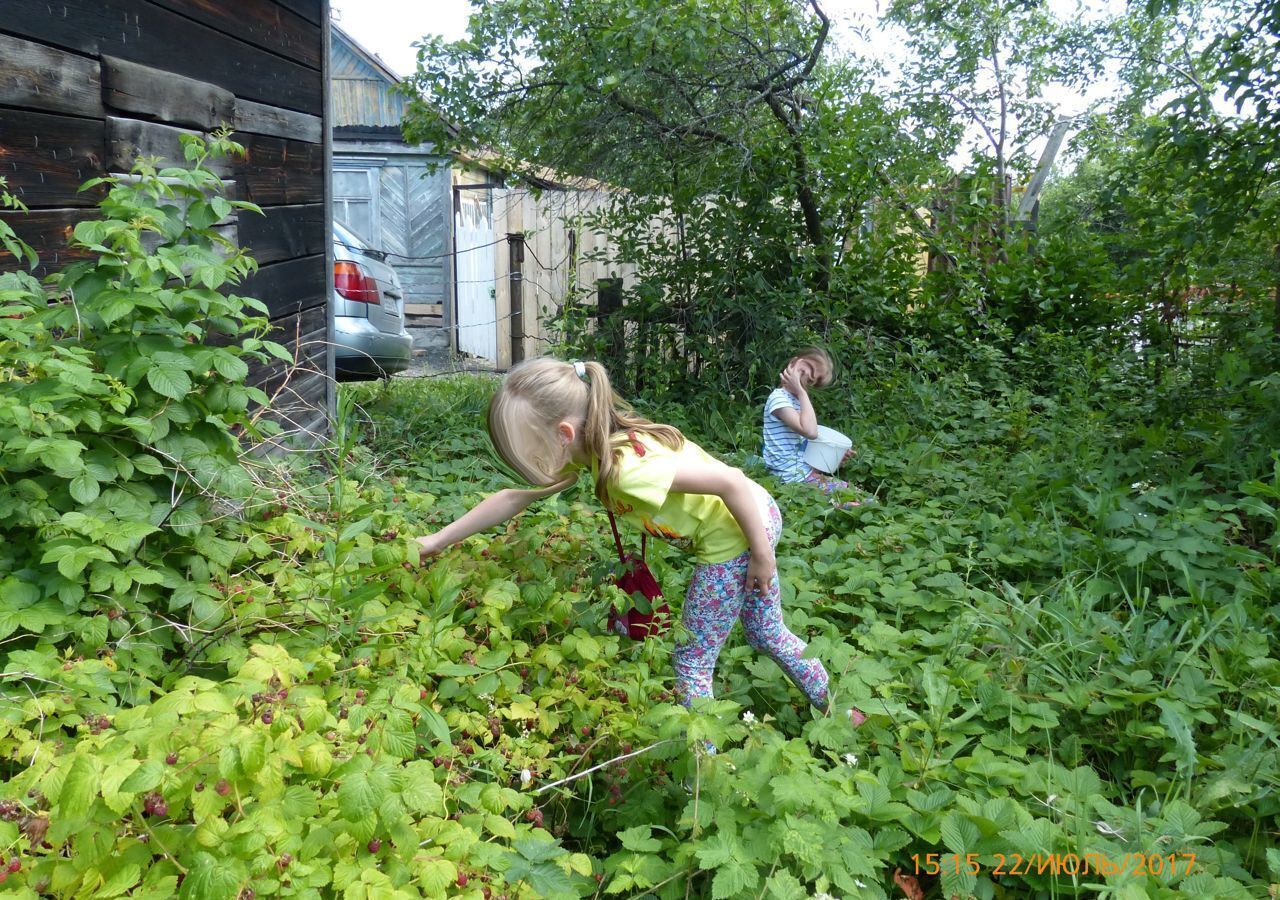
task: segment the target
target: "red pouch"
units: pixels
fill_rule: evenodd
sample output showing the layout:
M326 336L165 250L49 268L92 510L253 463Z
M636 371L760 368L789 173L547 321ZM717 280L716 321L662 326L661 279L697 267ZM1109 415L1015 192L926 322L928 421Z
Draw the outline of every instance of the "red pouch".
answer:
M637 640L665 635L670 629L670 610L668 604L663 600L660 586L645 562L647 535L642 537L641 557L637 558L624 551L613 514L607 510L618 556L624 572L615 578L615 584L623 591L629 595L638 593L649 601L651 611L645 612L633 607L622 612L613 607L608 618L608 628L616 633Z

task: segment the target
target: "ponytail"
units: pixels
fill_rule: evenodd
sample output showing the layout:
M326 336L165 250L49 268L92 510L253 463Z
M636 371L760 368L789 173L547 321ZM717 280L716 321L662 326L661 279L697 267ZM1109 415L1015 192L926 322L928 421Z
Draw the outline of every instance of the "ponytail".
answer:
M560 421L578 422L584 451L598 465L595 496L608 506L608 486L629 435L648 435L674 451L684 444L684 437L675 427L655 423L635 414L633 408L614 393L605 367L596 362L566 363L546 356L521 363L510 371L488 407L488 429L497 453L530 484L547 487L562 479L569 460L556 429Z
M674 451L684 445L684 436L673 426L655 423L636 414L632 406L613 392L606 368L597 362L586 362L585 367L588 396L582 431L585 449L591 458L597 461L595 496L609 507L608 484L612 479L623 448L632 435L646 434Z

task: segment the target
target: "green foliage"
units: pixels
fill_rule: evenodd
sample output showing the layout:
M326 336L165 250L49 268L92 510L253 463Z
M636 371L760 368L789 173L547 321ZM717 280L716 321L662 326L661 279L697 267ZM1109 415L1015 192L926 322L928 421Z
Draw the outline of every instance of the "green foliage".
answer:
M872 341L822 415L858 440L852 475L875 500L852 511L833 509L802 486L771 485L784 502L787 531L779 553L788 619L831 667L837 709L856 704L869 718L856 732L838 717L813 717L773 664L734 637L722 657L715 700L692 714L674 704L667 642L626 642L602 629L612 592L598 586L612 554L607 528L587 489L543 502L496 536L477 536L420 571L404 538L449 520L507 479L478 428L493 380L479 377L409 380L343 390L333 450L292 473L265 518L249 518L220 599L226 619L185 653L128 673L148 689L128 692L116 663L130 636L114 633L82 660L73 638L45 639L8 655L0 748L11 769L0 793L0 840L23 861L14 883L55 896L294 896L632 896L896 896L894 872L914 873L930 896L1078 896L1105 887L1129 897L1251 897L1267 880L1274 839L1254 824L1274 818L1280 653L1270 621L1278 584L1280 465L1267 451L1277 430L1273 382L1242 392L1230 384L1189 412L1174 381L1152 392L1127 359L1101 356L1078 341L1045 335L1015 358L973 347L961 367L925 348ZM1137 851L1197 855L1177 876L1117 872L1080 877L1049 869L992 877L1002 857L1076 853L1116 862ZM640 400L645 411L681 425L712 449L752 445L756 412L725 405L688 423L677 408ZM650 556L669 598L678 602L688 571L659 549ZM928 854L975 854L980 870L928 873Z
M255 431L250 405L265 403L265 394L244 385L248 361L284 351L260 339L267 323L249 312L266 310L259 303L219 290L239 282L254 266L213 227L235 208L253 211L252 205L225 200L206 159L238 148L218 135L209 144L195 139L185 145L192 167L158 170L144 161L129 178L110 180L100 219L78 223L70 243L90 260L71 264L52 279L47 289L21 270L0 276L0 364L8 385L0 400L0 443L4 450L4 478L0 488L0 596L4 600L0 634L24 647L43 640L93 654L111 638L123 639L118 663L126 669L154 665L166 650L190 638L182 629L216 626L223 614L203 583L224 573L235 553L234 534L219 524L214 498L248 497L249 481L238 462L240 447L231 430ZM19 260L35 262L28 249L7 239ZM138 616L128 629L117 617L122 613Z

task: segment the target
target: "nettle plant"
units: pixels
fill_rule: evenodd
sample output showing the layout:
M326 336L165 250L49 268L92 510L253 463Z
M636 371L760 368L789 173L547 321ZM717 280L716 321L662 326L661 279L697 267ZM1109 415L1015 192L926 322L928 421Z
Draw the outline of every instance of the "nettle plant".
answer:
M93 654L113 636L122 666L149 670L187 629L217 625L221 611L209 583L230 564L236 549L221 500L248 498L252 486L239 462L242 447L233 432L259 429L251 410L267 401L262 391L245 385L249 360L290 359L286 349L265 339L265 306L227 290L253 271L256 264L215 227L234 210L258 211L252 204L226 199L208 160L239 149L224 134L184 140L188 168L158 168L141 160L129 176L93 179L84 187L107 186L101 218L77 224L70 245L84 256L41 284L23 270L0 275L0 365L8 386L0 398L0 441L5 461L0 498L0 639L21 631L19 646L54 644ZM36 254L9 231L0 236L11 255L35 268Z

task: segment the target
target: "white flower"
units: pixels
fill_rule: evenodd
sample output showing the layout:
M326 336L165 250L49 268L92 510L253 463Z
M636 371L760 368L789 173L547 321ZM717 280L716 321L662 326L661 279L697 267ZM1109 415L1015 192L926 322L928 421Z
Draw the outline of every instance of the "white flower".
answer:
M750 709L742 713L742 720L746 723L750 725L755 723L756 719L753 712Z
M856 767L860 758L856 754L850 753L846 753L843 758L846 764L852 767Z
M854 882L856 887L860 889L866 888L866 884L859 880L855 879Z
M528 788L532 781L532 774L529 768L525 768L520 771L520 780L522 787Z
M1098 820L1093 823L1096 829L1102 834L1109 836L1119 837L1123 839L1124 830L1114 827L1102 820Z
M825 892L821 892L814 895L812 900L836 900L836 898L830 894Z

